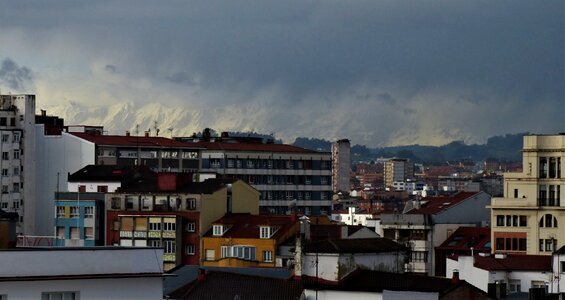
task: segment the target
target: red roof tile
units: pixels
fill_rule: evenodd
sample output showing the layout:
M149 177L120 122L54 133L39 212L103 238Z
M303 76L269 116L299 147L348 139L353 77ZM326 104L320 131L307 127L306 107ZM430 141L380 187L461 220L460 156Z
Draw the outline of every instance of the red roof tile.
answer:
M481 269L490 271L501 270L505 270L516 271L520 270L525 271L551 271L552 269L551 262L552 256L532 255L507 255L506 258L501 258L499 259L492 256L485 257L479 256L475 256L475 261L474 266Z
M74 132L69 134L71 134L85 140L89 141L98 145L116 146L145 147L169 147L193 149L199 149L199 146L190 143L180 142L172 139L161 137L130 136L103 135L88 133L78 133Z
M490 240L490 227L460 227L447 238L437 249L452 250L470 250L470 247L473 247L477 252L490 250L490 248L487 244Z
M269 215L254 215L243 213L237 213L235 214L228 214L212 223L214 225L228 225L229 229L220 238L260 238L260 226L275 226L279 228L270 239L276 239L285 232L289 230L299 220L293 220L291 216ZM207 237L213 237L211 228L205 235Z
M446 197L427 197L421 200L427 202L423 203L419 209L413 209L407 213L414 214L437 214L442 212L470 198L480 193L481 192L460 192L452 196Z

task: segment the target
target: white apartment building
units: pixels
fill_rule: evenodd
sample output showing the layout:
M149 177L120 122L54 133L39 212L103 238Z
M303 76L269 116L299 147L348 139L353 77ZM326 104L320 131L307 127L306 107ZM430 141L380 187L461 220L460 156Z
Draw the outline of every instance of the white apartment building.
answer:
M350 150L350 141L347 139L342 139L333 143L331 148L332 158L332 189L335 194L340 191L345 192L350 190L350 175L351 171Z
M492 227L491 234L493 252L548 255L565 244L565 231L561 229L565 224L565 197L561 191L565 186L565 172L561 166L565 160L565 133L550 135L524 135L523 158L523 172L504 173L504 197L493 198L490 206Z
M0 95L0 163L1 179L0 209L9 212L15 212L19 214L19 221L16 228L18 234L31 231L33 227L33 221L36 213L35 206L32 202L35 198L35 190L33 189L35 182L35 133L34 129L35 119L35 95Z

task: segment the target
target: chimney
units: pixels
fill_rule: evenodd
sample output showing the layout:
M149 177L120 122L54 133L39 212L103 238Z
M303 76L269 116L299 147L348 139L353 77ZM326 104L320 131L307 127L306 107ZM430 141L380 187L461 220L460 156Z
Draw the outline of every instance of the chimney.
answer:
M206 271L204 269L200 268L199 267L198 276L198 282L204 282L206 279Z
M129 137L130 136L130 132L128 131L126 131L125 134L125 136Z
M145 137L149 137L149 133L150 135L149 131L145 131L144 135Z
M40 110L41 112L41 116L46 116L46 110L42 110L44 109Z
M451 281L452 285L456 285L460 282L459 273L458 269L456 269L454 270L453 271L452 277Z

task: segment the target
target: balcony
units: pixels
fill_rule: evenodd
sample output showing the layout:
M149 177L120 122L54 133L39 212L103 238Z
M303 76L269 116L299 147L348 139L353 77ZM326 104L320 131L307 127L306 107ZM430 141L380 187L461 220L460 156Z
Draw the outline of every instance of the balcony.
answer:
M175 254L164 254L163 257L163 261L166 262L175 262L176 260Z
M131 231L120 231L119 234L120 237L124 237L131 238L133 236L133 232Z
M525 209L528 208L535 209L538 207L538 203L535 202L528 198L492 198L490 207L493 208L521 208Z
M162 237L165 238L174 238L176 237L176 233L173 231L166 231L162 233Z
M151 238L161 238L161 232L159 231L149 231L148 233L148 237Z

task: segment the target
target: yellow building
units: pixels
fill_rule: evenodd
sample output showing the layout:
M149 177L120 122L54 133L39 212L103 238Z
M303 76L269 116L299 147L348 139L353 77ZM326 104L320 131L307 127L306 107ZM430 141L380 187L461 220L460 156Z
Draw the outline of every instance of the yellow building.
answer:
M491 243L493 252L508 252L512 253L548 255L565 244L565 231L558 228L565 226L565 200L561 193L561 189L565 186L565 173L562 168L562 163L565 159L565 134L557 135L530 135L524 136L523 156L523 170L519 173L504 173L504 198L493 198L490 206L491 210Z
M294 239L299 230L299 223L296 216L280 216L241 214L228 214L212 223L212 229L208 231L202 239L203 260L201 265L206 266L233 267L275 267L284 265L282 258L277 256L277 248L286 241Z

